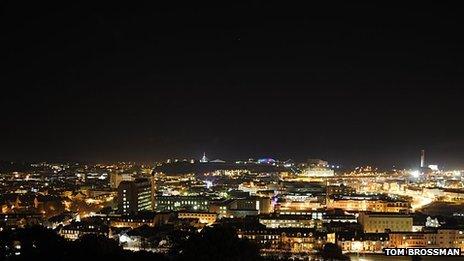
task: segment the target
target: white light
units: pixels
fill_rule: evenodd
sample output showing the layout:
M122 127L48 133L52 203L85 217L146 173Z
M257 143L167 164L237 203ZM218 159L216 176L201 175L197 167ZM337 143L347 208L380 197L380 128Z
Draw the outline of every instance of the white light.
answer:
M412 177L417 178L420 176L420 172L417 170L413 170L415 171L411 171L410 173Z

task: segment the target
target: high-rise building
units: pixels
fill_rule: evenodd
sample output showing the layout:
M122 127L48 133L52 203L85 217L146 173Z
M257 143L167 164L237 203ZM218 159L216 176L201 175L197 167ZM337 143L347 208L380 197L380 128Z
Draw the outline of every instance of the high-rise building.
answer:
M148 211L152 210L152 183L150 179L146 178L138 178L132 181L121 181L118 187L118 211L123 214L134 214L140 211Z
M421 150L420 166L422 168L426 167L425 166L425 150Z

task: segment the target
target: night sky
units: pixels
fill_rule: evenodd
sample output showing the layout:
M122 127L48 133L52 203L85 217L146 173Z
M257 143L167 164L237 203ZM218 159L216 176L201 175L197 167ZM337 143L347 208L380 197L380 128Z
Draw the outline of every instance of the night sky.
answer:
M428 164L436 163L446 167L464 166L464 111L461 87L464 83L464 50L462 9L457 6L434 5L425 3L406 5L363 4L351 5L330 1L325 5L294 6L286 1L251 1L247 4L220 1L210 4L173 2L169 4L83 4L6 1L1 5L0 140L0 160L77 160L102 162L125 160L148 162L174 157L199 158L205 151L209 157L228 160L264 157L301 160L308 158L321 158L347 166L362 164L411 167L419 164L420 149L427 149Z

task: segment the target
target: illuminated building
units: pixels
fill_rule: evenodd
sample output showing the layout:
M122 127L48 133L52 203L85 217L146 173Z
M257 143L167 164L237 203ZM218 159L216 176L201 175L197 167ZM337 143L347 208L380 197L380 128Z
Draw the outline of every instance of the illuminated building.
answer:
M437 245L440 247L446 248L457 247L463 249L464 249L464 231L462 230L455 229L451 228L447 229L448 228L441 228L437 229Z
M201 212L181 211L177 213L179 219L198 219L199 223L208 224L208 225L213 224L216 220L218 215L216 213L202 212Z
M296 182L288 183L288 185L286 188L287 193L282 193L278 196L275 208L276 208L276 211L306 211L315 210L319 208L323 205L325 205L326 196L325 195L325 188L318 183L310 183Z
M463 201L464 199L464 190L462 189L443 189L443 193L442 194L447 200L452 201Z
M311 215L287 215L271 214L269 215L261 215L258 217L260 223L266 226L266 228L318 228L322 227L322 214L320 218L315 218Z
M2 214L42 214L45 219L59 214L65 210L65 206L63 202L63 198L59 195L53 195L35 194L31 193L23 194L12 193L10 194L4 194L0 195L0 206Z
M239 238L247 239L255 243L260 247L261 251L264 255L280 253L310 253L316 249L322 248L322 247L327 241L327 234L317 232L313 229L301 228L264 228L256 227L254 228L250 228L238 229L237 233Z
M294 194L299 194L304 193L313 195L320 194L325 194L326 189L324 184L320 182L311 182L291 181L286 181L282 184L284 187L286 192Z
M306 169L301 175L301 176L306 177L320 178L327 177L333 177L334 175L334 171L330 169L326 169L319 168L315 169Z
M425 166L425 150L421 150L420 164L420 168L424 168Z
M281 211L279 212L275 212L281 215L300 215L311 216L311 218L316 219L322 219L324 215L324 212L318 211L301 211L297 212L285 211Z
M344 223L357 223L357 220L356 215L352 214L348 214L343 211L339 209L338 210L328 211L323 215L323 222L326 223L331 223L335 222L336 223L338 222L343 224Z
M202 158L200 160L201 163L205 163L208 162L208 158L207 158L205 153L204 153Z
M202 211L207 212L209 209L209 199L205 197L201 196L155 196L155 211L176 211L185 210Z
M274 164L274 165L278 162L274 159L270 158L261 158L263 159L258 159L257 162L259 164L267 164L271 165Z
M359 214L358 221L363 227L363 231L366 233L383 233L387 230L395 232L403 232L412 231L413 222L413 218L409 215L390 213L375 213L363 212Z
M346 195L355 194L356 192L356 190L354 188L343 185L338 186L332 185L326 187L326 191L327 195Z
M320 178L323 177L333 177L335 172L331 169L330 169L327 161L319 160L321 159L308 159L306 169L299 175L302 177Z
M76 240L80 238L82 236L88 234L103 235L101 236L109 237L110 233L109 227L102 225L80 222L74 222L74 223L67 225L60 229L59 234L68 240Z
M219 217L236 217L255 216L261 214L269 214L272 210L271 198L263 197L251 196L249 197L239 198L213 202L212 203L209 208L210 212L218 213Z
M427 217L425 225L427 227L440 227L440 224L437 218L434 219L429 216L430 217Z
M228 214L227 208L228 210L228 204L229 204L231 200L225 200L221 201L214 201L210 202L209 208L209 212L212 212L218 214L218 218L226 217L230 216Z
M130 174L115 173L111 173L110 176L110 187L116 189L122 181L133 181L134 179L134 177Z
M167 222L171 216L169 213L161 213L146 212L133 215L129 215L111 216L107 217L107 221L108 220L111 227L122 228L131 228L133 229L144 225L152 227L162 224Z
M259 215L260 214L266 214L271 212L271 200L270 198L258 197L253 196L251 197L236 199L234 199L228 206L229 211L230 210L257 210Z
M263 183L249 182L243 182L238 186L238 190L251 193L250 194L250 195L254 195L268 191L272 191L272 195L274 195L275 186L262 182Z
M320 159L308 159L306 162L307 166L312 167L327 167L329 165L328 162Z
M423 232L390 232L389 235L390 240L389 247L436 247L436 236L437 236L435 232Z
M460 229L452 228L440 228L433 230L407 233L403 232L390 232L390 247L429 247L452 248L459 248L464 249L464 231Z
M285 200L287 201L277 203L275 207L275 211L280 213L289 212L310 212L310 211L319 209L323 206L322 205L321 203L315 200L299 201L295 201Z
M339 245L343 252L358 253L383 253L383 248L388 247L389 241L389 235L386 233L364 233L347 232L343 233L336 233L336 241L337 245Z
M349 196L333 197L328 200L327 204L327 208L334 209L339 208L348 211L352 211L359 212L363 211L382 212L404 213L408 213L411 209L411 205L408 201L392 199L388 198L371 196L363 196L360 195L356 196Z
M136 213L140 211L148 211L152 210L152 184L150 179L144 178L138 178L133 181L123 181L119 184L118 189L118 211L123 214L131 214Z

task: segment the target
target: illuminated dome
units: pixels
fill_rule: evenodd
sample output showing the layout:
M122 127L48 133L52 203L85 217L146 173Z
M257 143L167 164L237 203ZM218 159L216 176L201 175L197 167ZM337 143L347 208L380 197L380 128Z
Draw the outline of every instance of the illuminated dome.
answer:
M261 158L263 159L259 159L258 162L258 163L263 164L271 164L276 162L277 161L271 158Z

